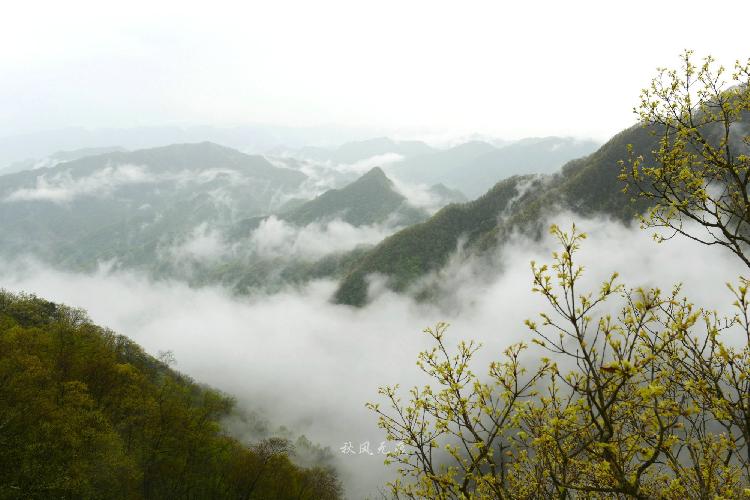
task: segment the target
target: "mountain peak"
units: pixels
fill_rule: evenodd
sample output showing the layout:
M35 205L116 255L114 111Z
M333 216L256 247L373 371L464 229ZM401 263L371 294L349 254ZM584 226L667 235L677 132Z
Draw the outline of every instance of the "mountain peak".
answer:
M361 180L368 179L372 180L379 179L388 181L389 183L391 182L384 172L381 167L375 166L368 171L357 180Z
M399 215L409 222L422 221L427 214L409 205L405 197L396 191L392 182L380 167L374 167L352 183L340 189L332 189L299 207L284 214L283 218L296 224L301 225L337 218L355 226L373 224L382 222L395 215Z
M376 167L372 167L369 171L364 174L364 176L373 175L377 175L385 177L385 173L384 172L380 166L374 166Z
M349 194L357 197L357 193L364 195L371 196L377 193L379 197L385 194L389 196L401 196L396 191L392 182L381 168L376 166L372 168L353 182L338 190L331 190Z

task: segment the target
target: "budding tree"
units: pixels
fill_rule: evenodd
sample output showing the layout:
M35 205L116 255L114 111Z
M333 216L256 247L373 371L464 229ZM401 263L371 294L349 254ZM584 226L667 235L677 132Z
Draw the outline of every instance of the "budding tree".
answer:
M727 247L750 267L748 248L750 241L750 200L748 190L750 180L750 60L743 64L737 61L730 75L709 56L696 65L691 50L683 54L681 67L677 69L660 69L648 88L642 90L640 104L635 110L643 124L659 137L659 147L653 154L653 162L646 162L643 156L632 155L623 165L621 178L627 181L626 190L634 191L634 195L647 199L652 208L641 217L642 227L667 229L656 237L661 240L680 234L703 244Z
M395 498L486 498L519 499L546 498L691 498L708 499L750 497L750 283L743 278L730 287L735 312L725 317L702 309L684 298L678 285L667 293L657 288L626 288L615 273L594 290L581 290L584 268L578 264L577 253L586 236L573 225L568 233L553 225L550 231L561 247L548 265L532 263L533 292L544 296L549 308L527 323L534 344L548 353L537 360L525 355L527 343L510 346L504 357L479 373L472 362L479 345L463 342L453 349L446 343L446 324L427 330L436 347L420 354L418 365L434 383L411 391L404 402L397 386L381 388L386 404L370 403L389 439L405 444L388 458L399 465L399 478L389 485ZM662 241L678 233L704 244L728 247L750 268L750 206L747 189L750 178L746 121L750 114L750 64L736 64L731 87L722 80L725 71L708 58L696 67L687 51L680 70L662 70L642 96L639 117L661 138L652 164L633 156L622 165L628 189L649 200L651 209L641 217L642 226L672 230L657 236Z

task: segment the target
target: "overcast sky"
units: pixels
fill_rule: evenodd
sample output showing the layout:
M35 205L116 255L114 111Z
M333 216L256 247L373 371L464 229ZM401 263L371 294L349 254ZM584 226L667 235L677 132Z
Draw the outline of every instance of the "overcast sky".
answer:
M750 57L745 21L750 17L750 2L632 1L613 2L389 1L201 1L25 1L7 2L0 17L0 136L71 126L95 128L164 125L205 125L226 126L255 123L298 125L332 124L382 127L395 130L458 134L475 132L508 138L536 135L575 135L603 139L633 123L632 107L657 66L675 65L682 48L693 48L700 54L711 53L730 66L735 59Z

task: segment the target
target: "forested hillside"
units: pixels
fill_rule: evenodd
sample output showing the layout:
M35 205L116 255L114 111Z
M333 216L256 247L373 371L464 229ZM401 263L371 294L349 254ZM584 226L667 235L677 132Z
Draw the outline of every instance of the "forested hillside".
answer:
M222 420L233 413L233 398L197 383L149 355L129 339L91 323L84 312L28 295L14 295L0 290L0 498L17 499L81 498L132 499L191 499L202 498L251 499L340 499L341 488L334 471L324 468L302 468L292 463L293 447L285 439L273 438L254 443L241 443L222 430Z
M622 192L623 184L618 178L621 167L619 162L628 156L627 144L632 144L634 153L649 157L658 142L652 131L641 126L634 126L616 135L593 154L570 162L563 167L561 172L552 176L514 177L500 182L483 196L470 203L445 207L426 222L400 231L384 241L364 256L342 281L335 297L336 302L359 306L366 302L367 275L375 273L387 276L389 289L403 291L429 272L441 268L458 247L459 241L465 238L467 250L476 254L495 250L515 230L531 236L540 234L546 216L563 209L568 209L584 215L602 215L626 223L646 207L644 200L631 204L631 196Z
M537 197L542 189L542 180L533 176L511 178L500 182L485 195L469 203L449 205L441 210L426 222L409 227L388 238L355 262L355 267L343 280L334 297L338 302L353 305L363 305L367 299L367 275L374 273L385 274L389 279L388 285L394 290L402 291L420 277L445 264L450 256L457 250L460 238L464 238L468 246L475 245L482 237L496 228L498 218L502 212L508 210L522 199Z

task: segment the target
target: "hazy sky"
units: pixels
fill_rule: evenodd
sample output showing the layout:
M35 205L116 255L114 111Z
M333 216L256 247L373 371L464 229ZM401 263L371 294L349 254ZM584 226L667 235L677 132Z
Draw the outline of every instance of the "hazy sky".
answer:
M299 125L338 124L451 133L479 132L508 138L558 134L605 138L633 122L632 107L657 66L674 65L682 48L693 48L700 54L711 53L730 66L735 59L750 57L746 27L740 23L750 17L750 2L630 1L624 2L376 1L201 1L25 1L4 4L0 26L0 135L71 126L124 127L151 125L233 125L256 123Z

